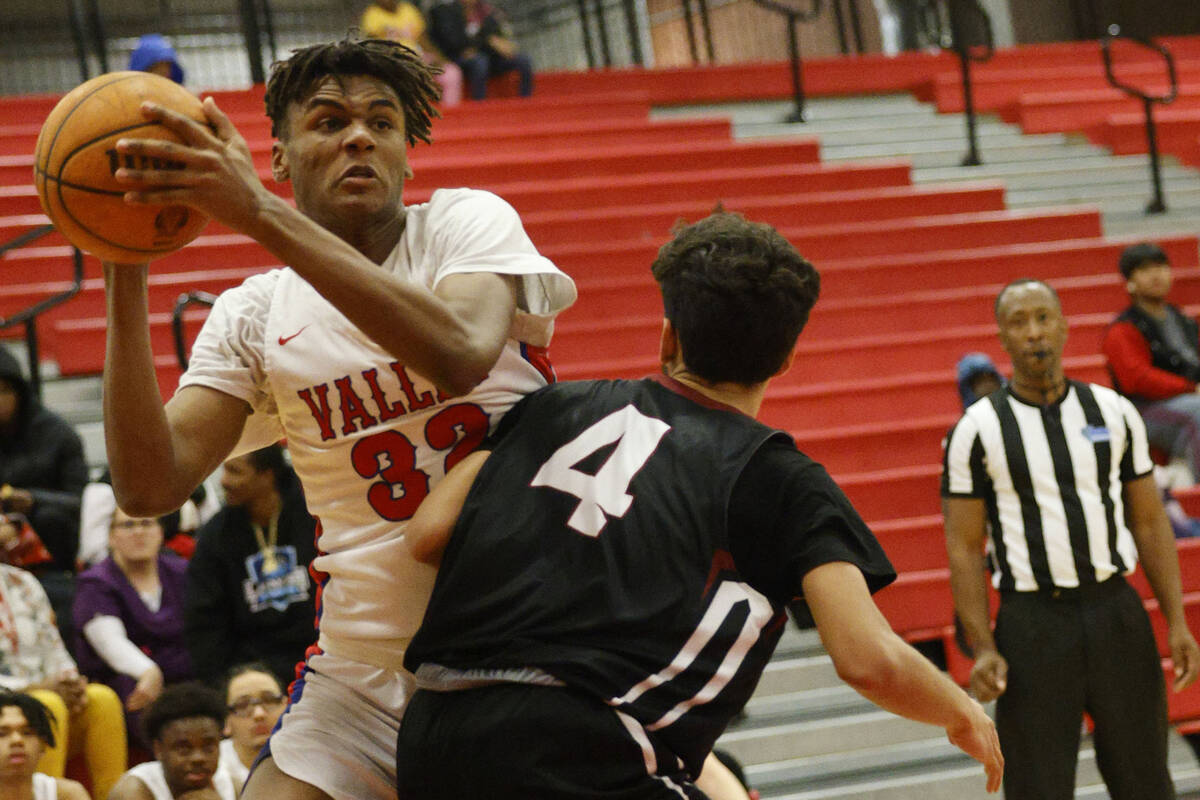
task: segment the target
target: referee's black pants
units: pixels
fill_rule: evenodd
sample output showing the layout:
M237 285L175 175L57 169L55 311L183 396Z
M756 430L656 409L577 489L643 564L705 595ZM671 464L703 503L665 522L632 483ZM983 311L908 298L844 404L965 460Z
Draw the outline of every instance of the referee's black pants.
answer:
M1005 763L1004 787L1006 800L1070 800L1073 795L1082 717L1085 710L1095 722L1094 742L1098 766L1113 800L1173 800L1175 794L1167 766L1167 719L1164 677L1152 630L1140 598L1122 577L1089 587L1053 592L1004 592L995 631L998 650L1008 663L1007 689L997 702L996 721Z

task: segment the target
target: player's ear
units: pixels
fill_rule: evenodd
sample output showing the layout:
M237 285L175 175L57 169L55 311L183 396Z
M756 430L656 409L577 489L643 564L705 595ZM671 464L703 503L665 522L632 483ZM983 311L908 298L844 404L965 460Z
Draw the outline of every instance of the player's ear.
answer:
M414 176L413 170L410 165L406 163L404 170L404 176L406 180L412 180Z
M677 333L669 320L664 318L662 324L662 328L660 336L660 355L659 353L660 364L665 365L672 363L677 358L679 351L679 345Z
M274 180L280 183L287 182L290 177L288 162L285 149L280 141L275 141L272 146L271 161L272 172Z

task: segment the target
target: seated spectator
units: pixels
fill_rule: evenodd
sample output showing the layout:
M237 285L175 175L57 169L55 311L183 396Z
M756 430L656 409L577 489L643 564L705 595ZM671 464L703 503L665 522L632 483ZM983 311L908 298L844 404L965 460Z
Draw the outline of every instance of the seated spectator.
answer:
M39 760L45 749L56 745L50 713L40 701L28 695L0 690L0 800L90 800L87 790L78 782L59 777L53 777L36 771Z
M968 353L961 358L956 366L957 386L964 410L978 400L1003 387L1005 382L992 361L985 353Z
M95 794L102 798L124 770L127 757L126 732L119 699L112 689L102 684L90 683L80 675L53 622L52 611L44 590L29 572L0 563L0 627L6 635L0 637L0 687L36 697L50 711L57 734L55 745L47 748L38 764L38 770L53 777L63 777L68 756L83 754Z
M146 710L141 721L145 738L151 742L156 760L136 765L124 774L108 796L108 800L236 800L237 794L228 773L218 768L221 734L226 710L218 692L197 683L184 683L168 687Z
M1150 243L1140 243L1126 248L1120 256L1119 267L1131 299L1131 305L1117 316L1104 335L1102 346L1115 387L1134 403L1145 422L1150 445L1187 468L1186 478L1173 483L1195 483L1200 476L1200 396L1197 392L1197 383L1200 379L1200 341L1197 323L1167 301L1172 279L1168 258L1162 248Z
M172 552L162 549L163 531L156 518L136 519L115 508L110 525L110 558L80 574L74 611L79 664L87 677L113 687L126 706L128 730L135 731L136 713L153 701L166 685L192 678L190 658L184 638L183 613L187 562ZM150 743L138 740L146 748Z
M109 556L109 533L116 502L108 473L106 469L98 480L87 484L83 490L80 523L79 550L77 556L78 568L82 570L100 563ZM185 558L190 558L195 548L195 533L199 526L212 517L220 506L205 484L201 483L179 510L161 519L164 531L164 546Z
M89 479L81 438L66 421L41 405L32 392L17 361L7 350L0 348L0 513L24 515L52 557L51 561L31 569L45 590L64 641L71 641L70 613L74 587L74 570L78 541L81 492Z
M259 663L250 663L237 666L230 673L225 690L227 714L224 731L226 738L221 741L220 768L229 773L235 787L240 792L258 755L267 742L271 732L286 706L287 698L281 685L266 665Z
M152 33L141 36L135 49L131 52L128 69L134 71L142 71L160 75L182 85L184 78L184 72L178 61L175 51L169 41L160 34Z
M442 90L440 104L444 107L456 106L461 102L463 78L462 72L456 64L448 60L429 36L426 21L422 13L413 3L394 0L374 0L364 11L360 24L361 33L365 37L396 41L420 54L426 62L441 69L436 79Z
M315 556L315 521L308 513L298 479L286 461L282 447L275 445L226 461L221 481L227 505L198 531L196 551L188 565L185 628L196 677L215 685L234 665L256 660L267 664L282 687L290 681L307 648L315 642L315 591L307 568Z
M522 97L531 96L533 89L533 72L531 59L519 50L501 13L489 4L480 0L444 0L435 4L430 11L431 35L444 54L460 67L467 80L471 97L476 100L485 99L487 92L488 78L516 70L521 78L519 92Z

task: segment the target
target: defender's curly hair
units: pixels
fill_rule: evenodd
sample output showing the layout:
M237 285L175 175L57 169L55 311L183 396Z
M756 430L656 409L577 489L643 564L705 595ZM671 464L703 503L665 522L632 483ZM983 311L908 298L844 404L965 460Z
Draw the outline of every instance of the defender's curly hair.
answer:
M430 143L432 119L440 115L434 104L440 97L440 89L434 79L441 69L427 65L416 52L396 42L377 39L359 40L349 38L339 41L315 45L295 50L289 59L273 63L267 84L265 98L266 112L272 123L272 135L281 138L286 132L286 114L291 103L305 99L320 81L331 76L340 83L344 77L363 75L375 78L394 89L404 111L406 137L410 146L419 141Z
M786 361L819 295L820 277L813 265L770 225L753 222L719 207L709 217L684 227L677 227L674 238L661 248L651 268L662 292L665 315L676 331L686 367L704 380L752 385L772 377Z

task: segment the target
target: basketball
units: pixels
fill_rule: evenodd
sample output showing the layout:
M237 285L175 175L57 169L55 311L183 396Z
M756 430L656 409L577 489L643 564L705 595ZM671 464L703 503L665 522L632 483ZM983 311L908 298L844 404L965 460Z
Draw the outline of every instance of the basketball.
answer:
M195 238L209 220L205 215L185 205L128 205L122 199L129 186L117 182L114 174L119 167L162 167L156 163L141 164L144 158L116 153L116 142L123 137L179 140L178 136L157 122L145 119L139 108L144 101L151 101L207 124L200 100L174 81L149 73L129 71L104 74L86 82L69 92L53 109L42 126L35 148L34 178L41 205L56 227L73 245L108 261L143 262L171 253Z

